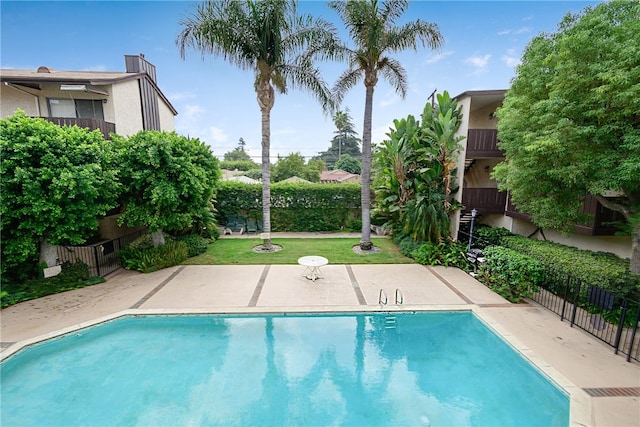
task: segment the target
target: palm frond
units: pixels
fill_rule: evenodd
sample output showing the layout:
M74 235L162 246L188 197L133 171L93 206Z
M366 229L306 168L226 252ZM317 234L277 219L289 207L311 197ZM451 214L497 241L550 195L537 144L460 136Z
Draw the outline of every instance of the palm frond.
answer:
M402 98L405 98L408 86L408 77L406 71L398 61L392 58L384 57L378 64L378 71Z
M364 71L360 68L350 68L342 73L334 85L332 91L338 105L342 100L345 94L359 82L364 76Z

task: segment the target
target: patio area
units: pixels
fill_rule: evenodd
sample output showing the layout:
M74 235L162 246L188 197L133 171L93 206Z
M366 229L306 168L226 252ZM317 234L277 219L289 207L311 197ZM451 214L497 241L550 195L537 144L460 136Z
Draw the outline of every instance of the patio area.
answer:
M108 277L105 283L25 302L0 311L2 358L12 354L23 346L37 340L125 314L160 313L249 313L471 310L553 380L572 395L571 425L620 426L640 426L640 366L614 354L613 349L577 328L572 328L548 310L533 304L511 304L462 271L454 268L431 267L414 264L394 265L328 265L321 267L321 278L313 282L303 276L306 267L300 265L198 266L178 266L149 274L120 270ZM380 304L381 294L387 297L387 305ZM402 304L396 304L396 295L401 295Z

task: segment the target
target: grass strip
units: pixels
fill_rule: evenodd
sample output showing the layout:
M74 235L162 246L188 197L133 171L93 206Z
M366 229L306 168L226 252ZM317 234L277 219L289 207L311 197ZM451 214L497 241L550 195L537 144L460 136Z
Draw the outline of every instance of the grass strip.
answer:
M281 246L282 250L271 253L254 253L253 248L262 244L262 240L256 237L255 239L248 238L236 239L221 239L209 245L206 252L198 256L187 259L181 264L192 265L243 265L266 264L296 264L299 257L310 255L316 255L326 257L331 264L409 264L415 262L411 259L402 255L396 245L389 239L374 239L373 243L380 251L374 254L359 254L353 251L353 247L359 244L359 238L289 238L273 239L272 244Z

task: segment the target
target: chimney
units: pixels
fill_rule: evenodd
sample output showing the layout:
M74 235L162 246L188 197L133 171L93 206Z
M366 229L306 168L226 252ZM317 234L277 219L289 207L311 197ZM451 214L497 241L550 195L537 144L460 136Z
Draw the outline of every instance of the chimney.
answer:
M140 53L139 55L125 55L125 64L127 73L139 73L143 72L147 73L149 77L153 82L157 84L156 75L156 70L155 66L146 60L144 54Z

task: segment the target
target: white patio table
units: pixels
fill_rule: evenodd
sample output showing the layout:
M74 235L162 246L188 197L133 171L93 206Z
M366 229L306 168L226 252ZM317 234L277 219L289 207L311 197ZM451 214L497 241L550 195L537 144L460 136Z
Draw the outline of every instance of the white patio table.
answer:
M328 264L328 259L321 256L305 256L298 259L298 263L306 268L303 274L304 277L315 282L316 279L320 278L320 267Z

